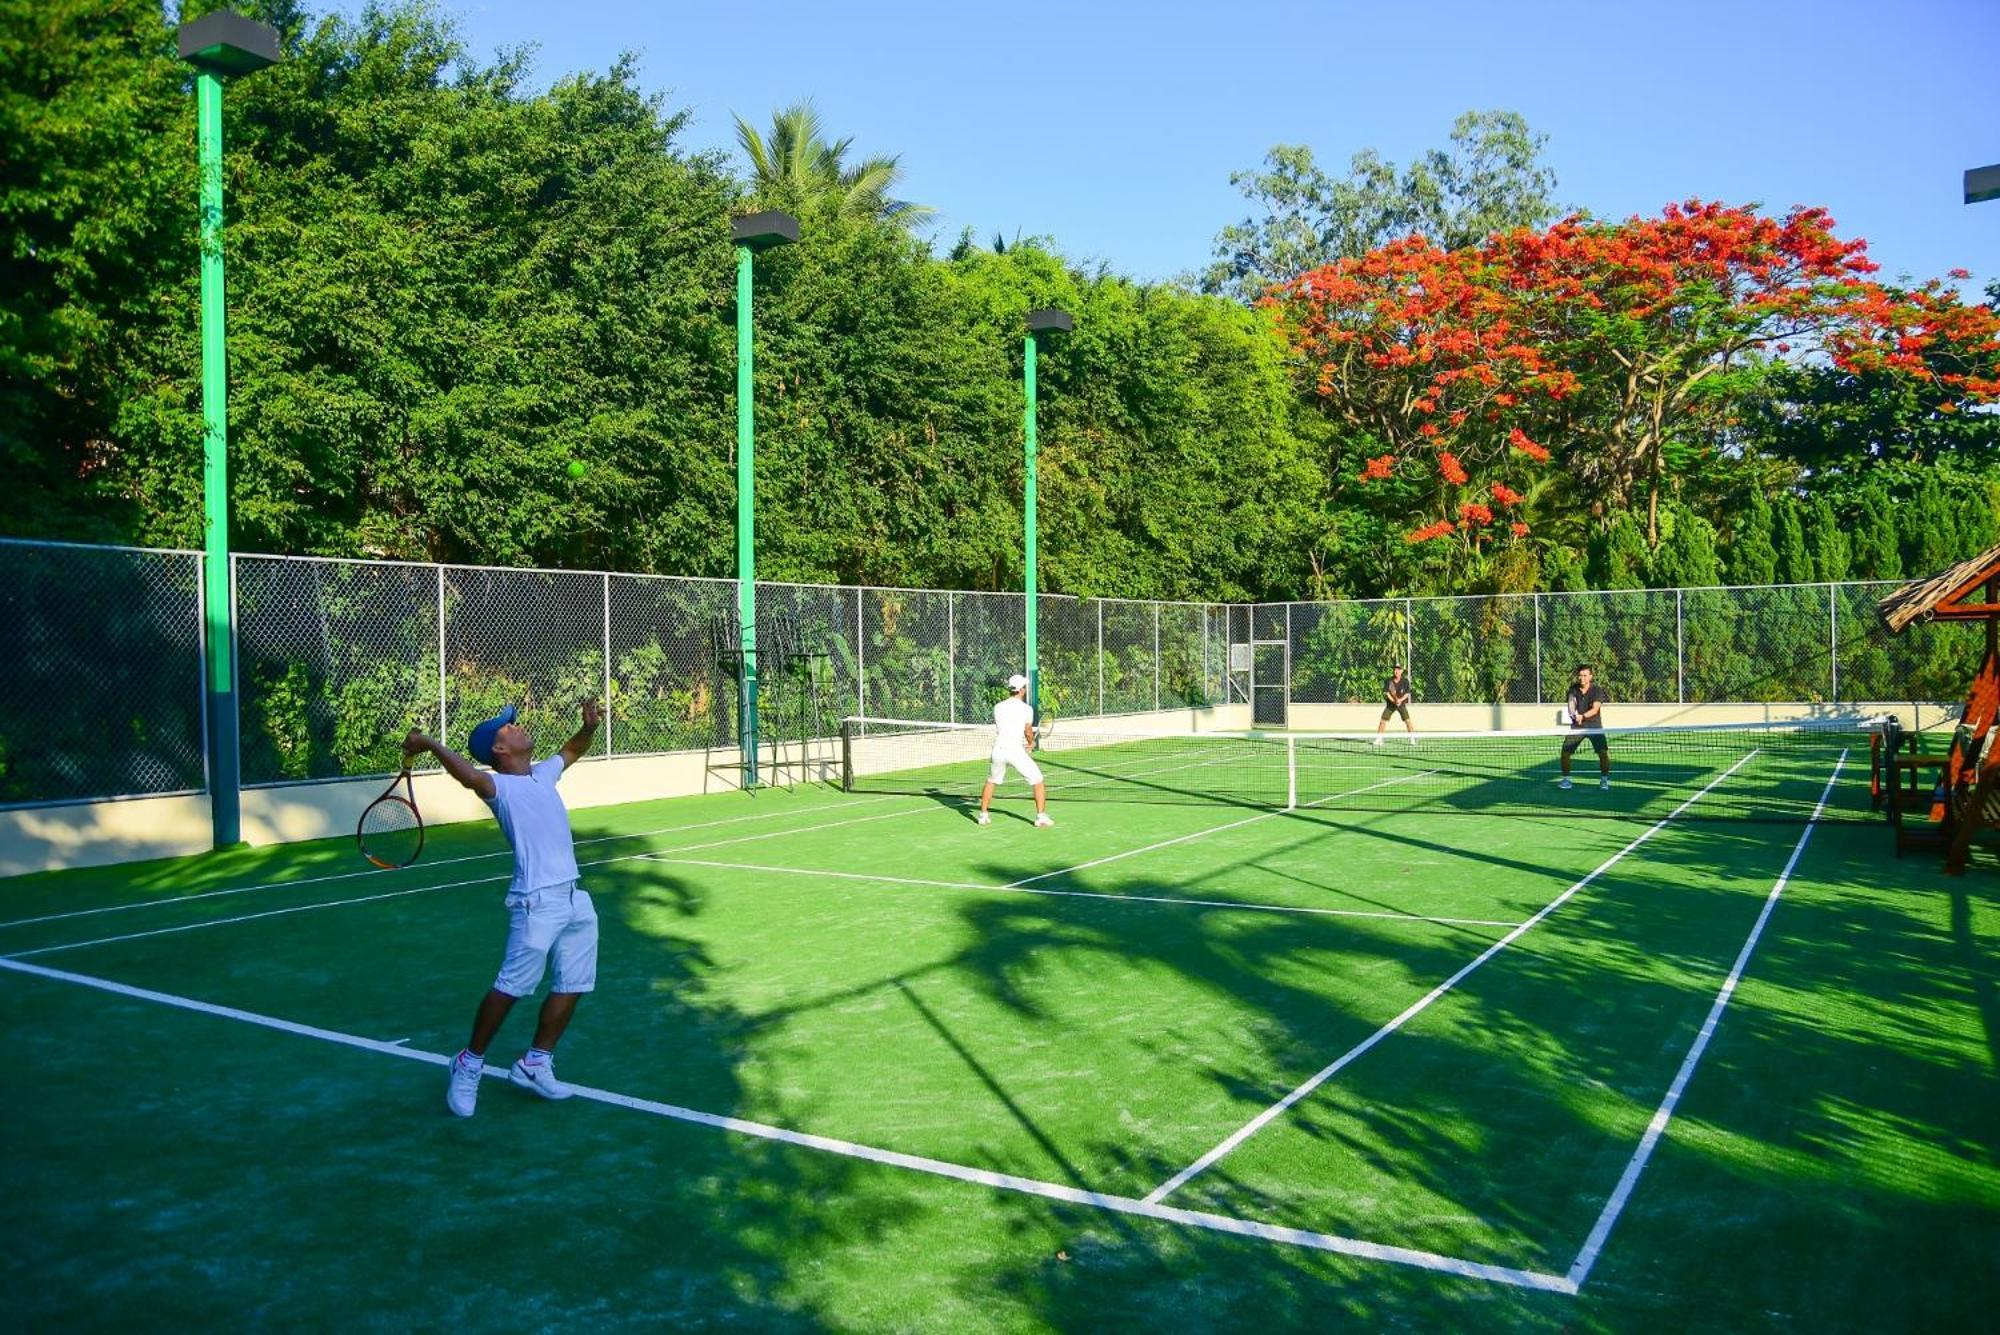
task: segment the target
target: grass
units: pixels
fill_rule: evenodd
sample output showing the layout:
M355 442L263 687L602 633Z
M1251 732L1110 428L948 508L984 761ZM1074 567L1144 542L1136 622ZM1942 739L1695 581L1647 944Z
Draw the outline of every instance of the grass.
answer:
M1643 821L1319 807L1287 813L1183 802L1053 801L1058 827L1036 831L1013 800L982 830L942 796L770 791L581 811L573 819L603 928L599 981L559 1054L564 1078L621 1096L1028 1181L1014 1191L589 1099L547 1105L490 1079L469 1122L444 1113L442 1068L399 1055L455 1052L499 955L506 858L490 822L434 829L424 863L399 873L366 871L347 840L11 880L0 891L0 991L9 1009L6 1278L26 1326L265 1325L829 1329L1245 1328L1982 1329L2000 1292L2000 1026L1991 856L1962 879L1893 859L1852 768L1834 790L1837 820L1816 826L1666 1130L1578 1292L1540 1292L1509 1277L1569 1274L1767 904L1804 827L1746 821ZM60 970L398 1047L361 1049L23 971ZM1346 1053L1348 1062L1160 1202L1172 1214L1131 1208ZM1753 762L1713 792L1811 801L1828 774ZM1361 1256L1223 1230L1243 1220L1357 1243ZM1418 1004L1596 870L1597 875L1426 1005ZM510 1060L530 1025L517 1013L490 1058Z

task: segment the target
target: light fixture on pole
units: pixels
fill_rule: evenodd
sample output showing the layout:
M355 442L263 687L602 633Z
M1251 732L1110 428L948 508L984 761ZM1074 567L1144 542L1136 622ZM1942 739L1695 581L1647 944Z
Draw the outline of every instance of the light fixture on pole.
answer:
M208 775L214 847L223 848L240 843L238 697L234 671L234 628L229 561L227 442L227 361L225 327L222 92L224 80L252 73L280 59L277 35L272 28L226 10L182 25L177 32L179 56L196 67L200 209L202 393L204 428L204 553L203 572Z
M1028 701L1039 719L1037 465L1037 360L1038 342L1040 335L1073 330L1073 319L1067 312L1054 308L1040 308L1027 313L1024 349L1024 529L1026 674L1029 679Z
M736 218L731 227L737 262L737 542L738 600L741 658L739 715L744 787L754 787L758 781L758 706L759 692L756 631L753 349L753 259L757 252L797 241L800 232L795 217L779 211L767 211Z

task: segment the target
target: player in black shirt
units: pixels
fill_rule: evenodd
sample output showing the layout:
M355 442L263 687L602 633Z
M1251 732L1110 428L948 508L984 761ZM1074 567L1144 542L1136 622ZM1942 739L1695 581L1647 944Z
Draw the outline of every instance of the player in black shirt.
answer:
M1377 735L1373 745L1381 745L1386 724L1393 714L1401 714L1411 745L1416 744L1408 708L1411 697L1410 685L1404 674L1404 666L1397 663L1383 685L1384 706L1378 722Z
M1558 787L1571 789L1571 757L1587 737L1597 756L1600 770L1599 788L1610 789L1610 761L1601 710L1607 699L1605 691L1594 681L1594 670L1590 664L1577 666L1575 680L1569 692L1563 716L1572 732L1562 743L1560 757L1562 777Z

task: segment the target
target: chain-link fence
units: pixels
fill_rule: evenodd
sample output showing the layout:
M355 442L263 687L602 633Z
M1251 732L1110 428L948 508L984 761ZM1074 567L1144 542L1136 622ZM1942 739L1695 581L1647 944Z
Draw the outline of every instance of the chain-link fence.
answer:
M0 803L17 804L196 791L205 787L200 561L196 553L0 541L0 772Z
M1923 625L1891 638L1875 621L1874 602L1897 586L1881 583L1220 606L1042 595L1037 604L1042 706L1069 717L1236 703L1277 724L1292 704L1377 701L1391 666L1402 662L1419 701L1524 704L1559 698L1577 662L1593 662L1614 699L1625 702L1954 701L1977 668L1984 638L1967 627ZM729 580L242 555L233 561L243 782L273 784L393 772L404 732L414 726L462 744L465 729L506 703L519 703L546 746L567 737L587 696L610 702L595 753L626 756L736 746L739 705L737 584ZM204 785L201 554L1 540L0 803L25 804L201 790ZM829 736L847 714L982 722L1025 659L1025 598L1020 594L769 584L756 590L761 655L760 730L771 741Z
M1954 627L1920 626L1891 637L1875 619L1875 602L1899 586L1888 583L1586 592L1289 604L1292 703L1372 702L1379 699L1390 666L1404 661L1415 699L1435 703L1530 703L1560 699L1578 664L1589 663L1615 700L1636 703L1725 703L1952 700L1961 697L1981 657L1983 638ZM1258 607L1258 625L1276 625L1278 603Z

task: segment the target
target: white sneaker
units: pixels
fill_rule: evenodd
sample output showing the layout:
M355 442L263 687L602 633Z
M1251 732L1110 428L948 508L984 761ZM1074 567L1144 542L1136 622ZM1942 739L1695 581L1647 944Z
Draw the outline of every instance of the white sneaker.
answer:
M1046 828L1051 827L1055 824L1052 819L1045 811L1038 814L1034 822L1035 826L1039 828Z
M532 1090L545 1098L556 1100L570 1098L573 1091L554 1076L552 1062L543 1062L531 1066L523 1060L517 1060L509 1070L509 1082L515 1086Z
M1410 744L1413 746L1417 745L1417 739L1412 732L1412 734L1406 734L1406 735Z
M990 824L990 816L988 812L984 810L979 810L974 813L975 823L984 826Z
M1370 744L1375 747L1379 747L1383 745L1383 738L1378 734L1372 741Z
M1569 776L1565 775L1559 781L1558 787L1563 790L1570 790L1573 786L1572 781Z
M468 1067L455 1057L451 1062L447 1093L447 1108L455 1115L461 1117L471 1117L475 1111L483 1064Z
M1599 783L1600 790L1608 791L1611 787L1611 782L1608 776L1601 776Z

